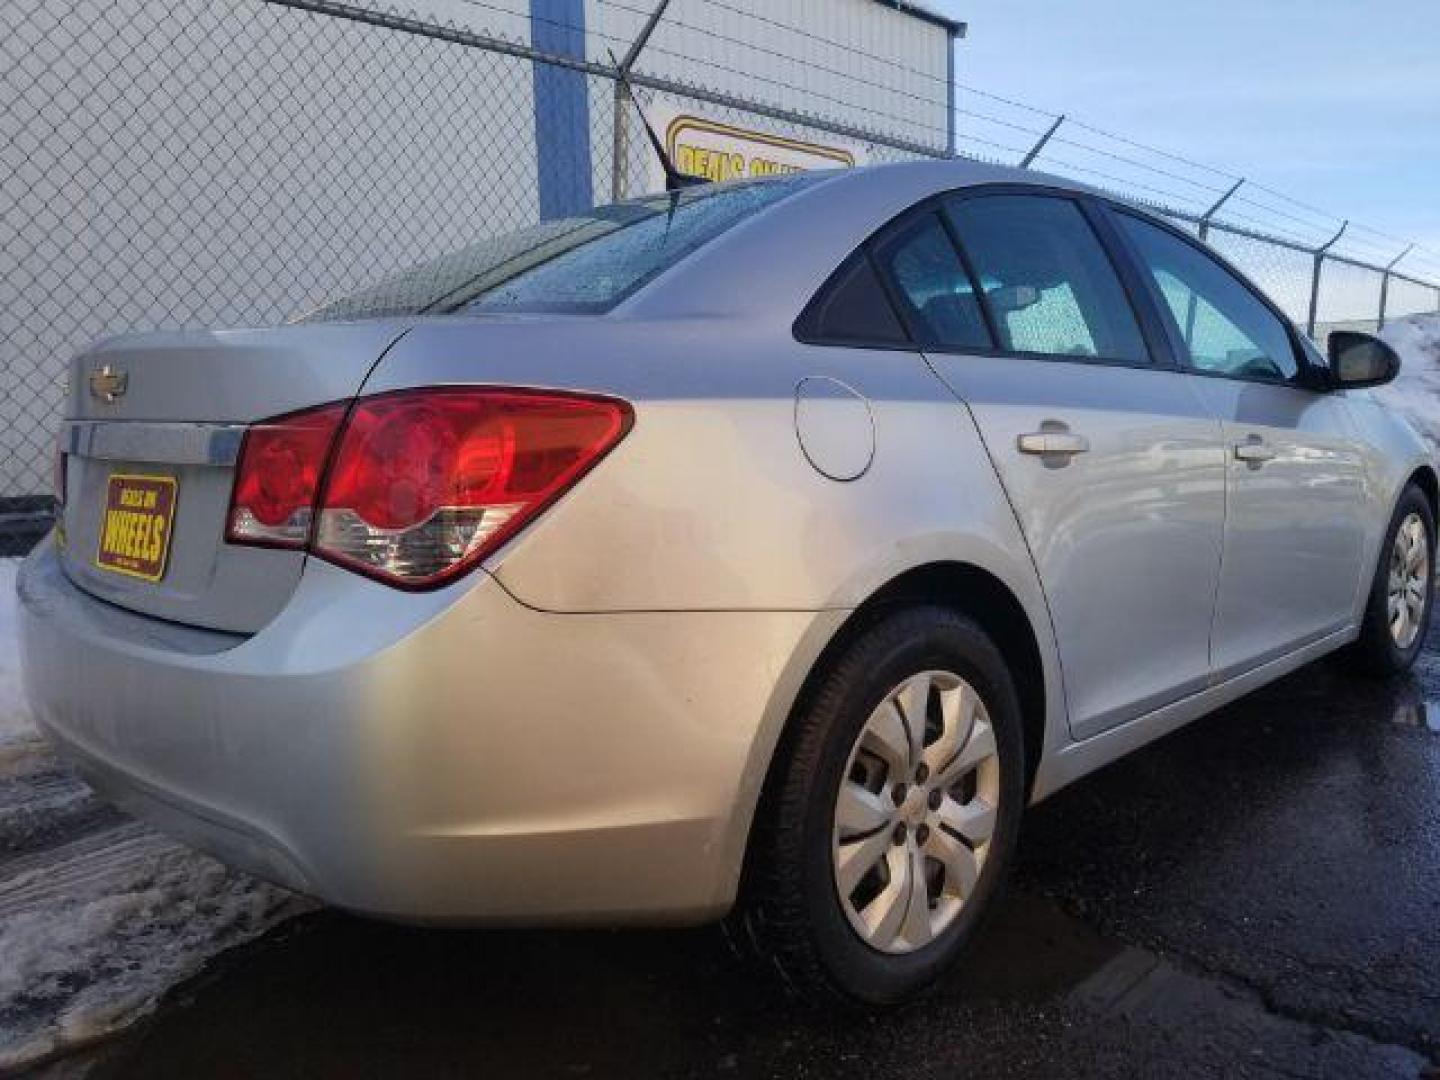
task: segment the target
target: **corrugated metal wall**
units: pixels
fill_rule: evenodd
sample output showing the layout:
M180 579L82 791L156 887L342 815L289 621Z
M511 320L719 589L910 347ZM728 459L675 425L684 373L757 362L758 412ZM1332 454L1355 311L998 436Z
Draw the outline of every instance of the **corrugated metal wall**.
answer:
M889 134L941 149L946 146L951 41L947 28L875 0L672 0L635 70ZM417 0L413 5L418 14L528 44L538 30L553 33L567 28L572 17L543 0ZM624 56L659 0L583 0L586 58L604 64Z
M766 102L945 149L947 136L950 37L946 29L872 0L673 0L638 64L637 70L761 102ZM619 42L631 42L640 31L652 0L587 0L587 17L592 23L591 51L602 60L607 46L624 55Z

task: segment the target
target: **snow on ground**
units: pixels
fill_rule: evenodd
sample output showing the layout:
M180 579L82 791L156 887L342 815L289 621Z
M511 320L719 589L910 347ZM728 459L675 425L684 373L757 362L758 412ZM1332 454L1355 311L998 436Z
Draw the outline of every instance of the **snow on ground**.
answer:
M157 834L105 805L48 750L30 723L19 688L16 660L14 579L16 560L0 560L0 1075L116 1032L148 1014L168 988L198 972L215 954L253 938L311 905L294 895L246 877Z
M15 574L20 561L15 559L0 559L0 754L4 753L6 744L31 741L36 737L25 706L20 685L16 641L16 606L13 600Z
M0 877L0 1073L109 1035L149 1013L165 990L195 973L215 954L251 939L304 908L299 898L231 871L135 823L126 822L17 861Z
M1401 373L1394 383L1371 392L1375 398L1407 418L1415 428L1431 445L1432 453L1440 454L1440 314L1408 317L1389 324L1381 336L1402 354Z

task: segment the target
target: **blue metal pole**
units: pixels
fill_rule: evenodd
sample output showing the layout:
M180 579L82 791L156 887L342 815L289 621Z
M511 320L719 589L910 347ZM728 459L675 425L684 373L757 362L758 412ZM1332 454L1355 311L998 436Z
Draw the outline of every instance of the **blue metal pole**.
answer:
M539 214L543 220L580 213L594 205L587 76L583 72L535 60L532 64ZM546 54L581 59L585 56L585 0L531 0L531 36L533 48Z

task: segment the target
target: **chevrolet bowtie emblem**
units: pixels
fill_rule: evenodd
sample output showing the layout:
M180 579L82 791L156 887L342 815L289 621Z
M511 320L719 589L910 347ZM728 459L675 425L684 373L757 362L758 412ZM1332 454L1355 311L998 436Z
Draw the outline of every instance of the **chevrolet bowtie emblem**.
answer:
M92 372L89 377L89 387L92 397L108 402L112 402L125 393L128 385L128 373L122 369L118 370L106 364Z

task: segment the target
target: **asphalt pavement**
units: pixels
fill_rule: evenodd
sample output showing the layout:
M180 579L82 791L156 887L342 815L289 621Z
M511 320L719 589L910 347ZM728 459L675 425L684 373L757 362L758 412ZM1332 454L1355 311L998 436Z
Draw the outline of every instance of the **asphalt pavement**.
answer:
M50 1075L108 1078L282 1077L1034 1077L1440 1077L1440 643L1436 634L1413 675L1386 684L1356 680L1335 661L1322 661L1081 782L1030 813L1014 885L976 951L934 995L902 1010L873 1016L811 1013L735 960L718 929L656 932L460 932L395 927L326 912L304 917L233 953L172 993L151 1021L97 1052L51 1067Z

